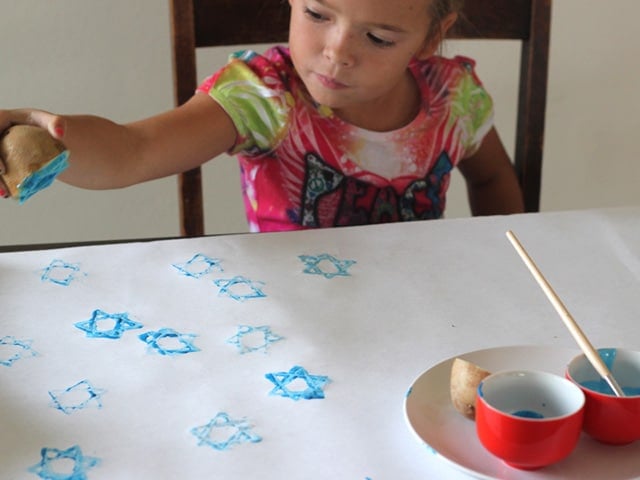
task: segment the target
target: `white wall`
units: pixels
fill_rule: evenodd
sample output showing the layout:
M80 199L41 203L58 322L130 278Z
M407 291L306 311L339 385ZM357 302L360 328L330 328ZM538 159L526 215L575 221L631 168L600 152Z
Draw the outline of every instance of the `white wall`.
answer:
M0 108L32 106L62 113L94 113L124 122L172 108L172 99L168 0L1 0L0 31ZM554 7L541 208L545 211L636 204L640 201L637 184L640 177L640 165L636 160L640 115L640 62L640 44L634 34L640 14L640 2L634 0L555 0ZM57 183L20 206L12 201L0 201L0 244L30 243L178 235L177 191L175 179L171 178L119 191L88 192ZM513 149L518 47L512 43L470 42L446 46L445 54L462 52L477 59L479 74L493 95L497 109L497 125L510 153ZM235 161L227 156L205 165L205 190L208 233L246 231ZM455 176L446 215L452 217L468 215L463 183ZM198 57L201 77L213 71L223 63L227 51L212 51Z

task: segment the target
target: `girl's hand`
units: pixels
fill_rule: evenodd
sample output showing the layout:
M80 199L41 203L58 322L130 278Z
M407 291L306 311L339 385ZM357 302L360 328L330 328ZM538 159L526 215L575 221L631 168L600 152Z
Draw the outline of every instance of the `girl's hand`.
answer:
M32 109L16 109L12 110L0 110L0 137L6 129L13 125L22 124L26 124L38 126L47 130L55 139L62 140L64 135L65 123L63 117L45 111ZM6 165L0 156L0 198L9 198L9 190L2 177L6 170Z
M40 127L47 130L54 138L61 140L64 135L65 125L65 120L63 116L58 115L41 110L31 109L16 109L12 110L0 110L0 133L5 131L9 126L20 124L32 125Z

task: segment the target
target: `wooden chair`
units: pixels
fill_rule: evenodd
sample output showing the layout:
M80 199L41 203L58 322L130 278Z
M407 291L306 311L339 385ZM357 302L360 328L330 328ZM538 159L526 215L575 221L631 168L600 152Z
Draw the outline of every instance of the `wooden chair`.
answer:
M526 212L539 211L539 205L548 66L551 11L552 0L466 0L462 20L450 37L460 39L521 40L519 95L517 115L516 146L514 163L523 192ZM171 0L171 9L175 100L177 105L184 103L192 96L199 81L196 70L196 49L205 47L267 43L283 43L287 41L289 10L286 0ZM204 234L204 216L200 167L179 175L181 230L182 236L196 236Z

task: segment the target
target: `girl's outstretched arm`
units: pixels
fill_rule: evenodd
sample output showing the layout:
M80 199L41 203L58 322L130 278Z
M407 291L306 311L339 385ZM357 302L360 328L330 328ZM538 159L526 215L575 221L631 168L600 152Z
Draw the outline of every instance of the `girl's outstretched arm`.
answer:
M458 167L466 181L470 207L472 215L486 215L520 213L524 212L524 207L522 193L518 183L514 168L496 130L493 127L485 137L478 151L470 157L464 159L460 162Z
M69 166L58 178L65 182L82 188L97 189L119 188L185 171L198 166L229 149L235 143L236 131L229 117L213 99L203 94L196 94L185 104L167 112L132 123L119 124L101 117L86 115L58 115L38 110L25 109L0 111L0 132L14 124L32 124L47 129L50 134L64 143L70 153Z

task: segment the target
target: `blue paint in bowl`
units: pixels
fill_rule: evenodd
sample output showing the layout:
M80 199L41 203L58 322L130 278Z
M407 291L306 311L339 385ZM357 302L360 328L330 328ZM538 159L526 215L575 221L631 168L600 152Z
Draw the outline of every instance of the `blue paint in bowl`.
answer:
M512 415L525 418L540 419L546 418L541 414L537 412L530 410L519 410L514 412L513 411Z

